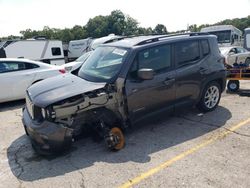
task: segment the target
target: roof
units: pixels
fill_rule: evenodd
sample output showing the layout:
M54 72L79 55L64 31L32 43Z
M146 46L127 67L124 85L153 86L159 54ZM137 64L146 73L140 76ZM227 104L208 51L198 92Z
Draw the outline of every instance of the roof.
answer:
M180 33L182 34L164 35L155 35L143 36L129 37L125 38L122 40L116 41L108 44L106 45L112 46L110 45L120 47L130 48L134 46L141 46L141 45L153 43L159 41L166 41L176 39L188 38L198 36L209 36L209 34L207 33Z

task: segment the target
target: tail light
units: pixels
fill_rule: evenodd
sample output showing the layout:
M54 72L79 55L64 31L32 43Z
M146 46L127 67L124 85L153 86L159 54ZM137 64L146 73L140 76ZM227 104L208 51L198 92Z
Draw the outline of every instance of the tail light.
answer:
M59 72L63 74L66 73L65 69L59 69Z

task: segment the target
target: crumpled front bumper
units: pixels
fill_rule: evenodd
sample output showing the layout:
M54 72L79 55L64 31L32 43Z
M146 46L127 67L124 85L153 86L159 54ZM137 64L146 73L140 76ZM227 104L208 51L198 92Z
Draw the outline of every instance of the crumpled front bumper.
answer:
M67 148L71 145L72 141L72 134L73 130L58 124L47 121L46 120L41 123L38 124L32 120L26 108L25 109L24 107L22 120L24 128L26 133L29 137L31 139L32 145L37 152L43 154L60 152Z

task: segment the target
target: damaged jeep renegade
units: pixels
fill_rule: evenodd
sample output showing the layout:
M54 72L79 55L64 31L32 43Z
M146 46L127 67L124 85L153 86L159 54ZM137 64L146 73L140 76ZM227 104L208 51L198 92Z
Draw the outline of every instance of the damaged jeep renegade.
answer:
M62 151L69 147L76 137L84 133L95 132L103 138L108 148L112 150L119 150L123 148L125 143L123 131L129 126L141 120L161 112L172 112L180 107L196 105L199 109L205 112L214 110L220 101L221 93L225 89L226 73L224 66L224 59L219 51L216 36L204 33L189 33L177 35L143 36L127 38L98 47L82 66L78 75L66 74L44 80L33 85L27 89L26 102L22 119L25 131L30 138L32 145L37 152L45 151L49 152Z

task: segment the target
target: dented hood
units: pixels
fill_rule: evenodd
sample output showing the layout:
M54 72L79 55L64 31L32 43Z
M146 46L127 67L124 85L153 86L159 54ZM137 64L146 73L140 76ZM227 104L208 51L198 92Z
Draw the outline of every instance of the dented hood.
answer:
M61 75L46 79L33 85L29 87L27 91L31 99L34 104L40 107L45 107L49 105L74 96L105 87L106 83L102 83L90 82L74 75L70 74L63 74L65 75Z

